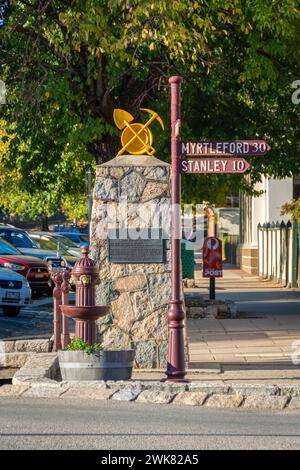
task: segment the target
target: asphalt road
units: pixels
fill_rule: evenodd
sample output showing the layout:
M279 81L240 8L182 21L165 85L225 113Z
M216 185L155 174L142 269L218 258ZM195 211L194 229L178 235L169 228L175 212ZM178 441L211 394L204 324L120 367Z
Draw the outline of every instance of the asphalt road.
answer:
M32 299L30 305L21 309L21 310L17 317L8 317L3 315L1 307L0 310L0 339L15 336L42 335L47 335L51 336L53 333L53 301L51 297L44 297L36 299ZM73 321L70 321L70 332L74 329ZM75 293L70 293L70 298L72 301L75 297Z
M300 413L295 411L265 411L223 410L189 407L180 407L169 405L153 405L107 401L44 399L26 399L0 398L0 449L83 449L108 450L151 449L174 450L186 449L190 450L211 449L300 449Z

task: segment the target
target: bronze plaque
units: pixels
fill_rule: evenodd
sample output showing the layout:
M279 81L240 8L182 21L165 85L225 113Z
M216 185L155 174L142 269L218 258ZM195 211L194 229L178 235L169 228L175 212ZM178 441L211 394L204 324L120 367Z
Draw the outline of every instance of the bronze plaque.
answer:
M145 239L139 238L135 239L127 238L126 239L120 238L108 238L109 257L109 261L118 264L128 264L161 263L165 263L166 240L162 238L152 239L151 238Z

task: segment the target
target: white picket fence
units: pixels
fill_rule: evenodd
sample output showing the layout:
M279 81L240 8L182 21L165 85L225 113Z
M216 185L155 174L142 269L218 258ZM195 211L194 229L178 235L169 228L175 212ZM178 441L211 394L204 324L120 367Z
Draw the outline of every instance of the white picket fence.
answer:
M299 273L300 269L299 256L299 222L278 223L274 223L258 224L259 269L259 276L263 279L268 279L287 287L299 287Z

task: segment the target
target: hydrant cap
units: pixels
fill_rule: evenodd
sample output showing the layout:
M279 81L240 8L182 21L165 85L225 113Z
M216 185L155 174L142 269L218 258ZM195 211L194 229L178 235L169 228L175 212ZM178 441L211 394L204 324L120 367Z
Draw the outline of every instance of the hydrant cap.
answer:
M77 260L72 270L72 274L81 274L90 274L96 276L97 276L97 269L95 261L88 257L89 252L89 248L88 246L84 246L81 251L83 255L80 259Z

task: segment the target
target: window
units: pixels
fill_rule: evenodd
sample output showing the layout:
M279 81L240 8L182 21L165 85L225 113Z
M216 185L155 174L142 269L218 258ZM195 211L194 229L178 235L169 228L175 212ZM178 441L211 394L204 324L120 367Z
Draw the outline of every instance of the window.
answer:
M15 249L15 248L4 241L2 240L0 240L0 255L17 255L21 254L19 250Z
M9 230L2 230L4 229L0 230L0 237L16 247L29 248L35 248L34 244L29 237L26 232L17 231Z

